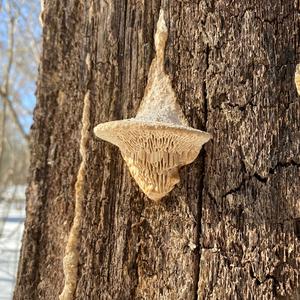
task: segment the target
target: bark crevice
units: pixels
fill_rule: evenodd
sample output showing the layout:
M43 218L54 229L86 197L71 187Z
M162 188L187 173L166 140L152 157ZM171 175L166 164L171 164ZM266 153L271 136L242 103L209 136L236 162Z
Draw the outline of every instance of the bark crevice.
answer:
M198 203L197 208L198 212L197 225L196 243L197 247L196 246L195 279L195 286L194 299L197 300L199 299L198 288L200 277L200 265L202 246L200 245L201 241L201 233L202 229L201 225L202 219L202 207L203 197L205 190L205 185L204 180L205 182L206 162L205 164L207 154L205 148L207 147L204 147L201 152L202 154L202 168L203 172L202 176L200 180L200 185ZM210 48L207 43L204 53L205 53L205 62L206 62L203 81L203 101L204 99L203 108L204 113L203 116L204 122L204 126L203 130L207 132L208 116L208 96L206 80L207 80L207 71L209 68L209 64Z
M247 182L254 178L260 182L264 184L266 184L271 176L275 173L276 170L284 168L288 168L293 166L299 168L300 164L293 160L286 162L279 162L273 167L268 170L268 174L265 176L263 176L256 172L251 175L244 178L240 183L240 184L233 188L232 188L228 191L222 195L222 198L226 198L227 195L238 193Z

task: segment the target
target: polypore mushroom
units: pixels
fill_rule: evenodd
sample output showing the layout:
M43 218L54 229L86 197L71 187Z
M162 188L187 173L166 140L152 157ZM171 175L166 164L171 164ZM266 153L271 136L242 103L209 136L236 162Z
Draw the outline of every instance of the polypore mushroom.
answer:
M135 118L128 119L103 123L95 127L94 131L96 136L119 147L122 155L128 166L131 174L145 194L151 199L158 200L168 194L180 180L179 175L179 168L190 163L195 160L203 144L211 138L210 134L190 127L179 106L169 78L164 69L164 56L165 46L168 35L167 27L165 23L163 11L161 10L157 26L157 30L154 38L155 42L156 55L151 64L148 76L148 81L143 99L141 105Z

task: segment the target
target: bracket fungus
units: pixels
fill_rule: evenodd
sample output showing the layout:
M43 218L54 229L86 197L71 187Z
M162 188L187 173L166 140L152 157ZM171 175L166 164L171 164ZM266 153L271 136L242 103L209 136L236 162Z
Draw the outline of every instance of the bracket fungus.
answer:
M211 137L208 133L189 127L186 119L177 102L176 96L171 84L169 76L165 73L164 66L164 55L166 42L168 35L168 31L165 23L163 10L161 10L154 39L155 43L156 55L151 64L148 76L148 80L143 99L139 109L135 118L108 122L100 124L94 128L95 135L100 138L113 144L119 147L122 155L128 166L131 174L145 194L152 200L159 200L171 191L180 180L179 175L179 168L190 163L195 160L198 155L203 144L207 142Z

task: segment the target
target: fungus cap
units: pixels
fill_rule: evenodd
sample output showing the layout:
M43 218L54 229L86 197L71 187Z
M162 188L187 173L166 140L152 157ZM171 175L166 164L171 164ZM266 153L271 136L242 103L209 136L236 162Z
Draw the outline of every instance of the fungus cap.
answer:
M189 164L197 157L202 146L205 143L211 138L208 133L189 127L168 123L140 121L134 118L118 121L113 121L99 124L94 130L96 136L119 147L121 154L129 168L131 174L145 194L151 199L158 200L167 195L180 180L178 170L181 166Z

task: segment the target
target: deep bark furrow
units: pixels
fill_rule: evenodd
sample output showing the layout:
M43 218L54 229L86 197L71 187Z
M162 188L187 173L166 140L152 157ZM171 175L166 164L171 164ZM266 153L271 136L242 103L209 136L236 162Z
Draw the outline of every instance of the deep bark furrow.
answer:
M198 203L198 208L197 229L196 244L197 246L196 251L197 251L195 263L197 269L195 273L195 295L194 300L198 300L199 298L198 288L200 276L200 271L201 249L202 251L200 240L201 242L201 236L202 228L201 224L202 220L202 202L203 196L205 192L204 190L205 186L204 182L206 173L206 164L205 166L206 158L206 152L204 148L201 152L203 156L202 165L203 173L200 179L199 198L197 199ZM207 131L208 113L208 100L207 96L206 77L206 73L209 67L209 60L210 50L207 44L205 51L205 61L206 63L205 67L203 83L204 113L204 126L203 130Z

